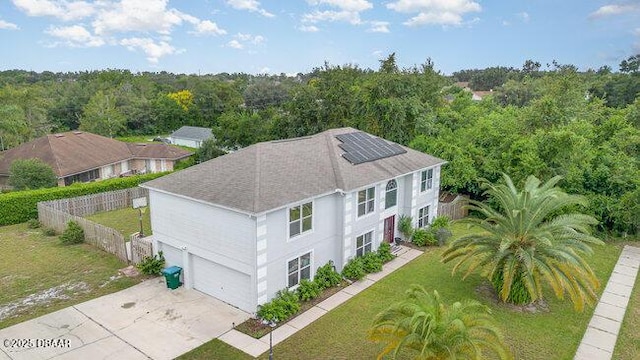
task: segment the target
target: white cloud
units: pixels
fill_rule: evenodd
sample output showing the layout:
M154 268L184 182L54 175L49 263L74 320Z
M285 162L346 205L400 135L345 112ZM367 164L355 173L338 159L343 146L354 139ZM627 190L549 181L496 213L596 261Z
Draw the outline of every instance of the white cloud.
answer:
M386 5L387 8L400 13L417 14L404 23L406 26L434 25L450 25L459 26L463 24L463 16L468 13L482 11L481 6L476 2L472 0L397 0Z
M256 12L266 17L274 17L275 15L271 13L260 7L260 2L255 0L227 0L227 4L233 8L239 10L246 10L252 12Z
M71 25L73 26L57 27L52 27L45 32L52 36L63 40L65 45L73 47L99 47L105 44L105 41L101 38L93 35L84 27L80 25Z
M261 74L267 74L269 73L271 69L268 67L264 67L258 72Z
M16 24L5 21L0 19L0 29L11 30L18 30L19 28Z
M389 27L389 22L383 21L369 21L370 27L371 28L367 31L372 32L388 33L390 32Z
M338 21L343 22L347 22L356 25L362 23L360 16L358 12L344 11L336 11L328 10L326 11L315 11L311 13L304 14L302 20L305 23L315 23L327 21L330 22L334 22Z
M161 57L168 55L174 54L178 52L173 46L166 42L162 41L157 42L150 38L128 38L120 40L120 44L135 52L138 49L142 50L146 55L149 62L153 63L157 63Z
M90 3L83 1L51 0L13 0L14 5L29 16L51 16L66 21L82 19L94 14L98 5L99 4Z
M191 32L200 35L223 35L227 33L224 29L219 28L216 23L212 22L208 20L200 21L195 25L195 31Z
M526 12L519 12L521 13L517 13L516 16L518 18L522 21L526 23L528 23L530 19L530 15Z
M319 30L319 28L313 25L305 25L298 27L299 30L305 32L318 32Z
M169 0L20 0L12 0L19 10L30 16L51 16L59 20L77 22L68 26L53 26L44 32L57 41L47 46L95 47L107 44L124 46L131 50L143 50L150 62L157 63L161 57L181 52L171 45L171 35L176 27L186 25L193 28L187 33L197 35L223 35L227 32L211 20L205 20L169 7ZM0 23L0 28L11 28L12 23ZM84 20L81 24L80 19Z
M94 28L95 33L99 35L120 32L129 32L133 31L142 32L156 32L162 34L169 34L174 26L180 25L184 21L193 21L194 17L182 13L175 9L167 9L167 0L121 0L120 2L114 3L109 7L99 12L92 24Z
M237 49L243 49L247 47L245 46L251 44L254 45L258 45L262 43L266 40L264 36L260 35L255 35L239 33L234 35L234 39L228 42L226 46Z
M359 12L373 8L373 4L371 2L364 0L308 0L308 3L312 5L320 5L324 4L340 8L341 10L353 12Z
M238 40L230 40L227 45L232 48L239 49L243 49L244 47L243 43L242 45Z
M640 4L611 4L609 5L605 5L599 8L594 12L590 14L590 17L597 18L618 15L633 12L640 11Z
M373 4L371 2L364 0L306 0L310 5L318 7L327 6L333 9L329 10L315 10L302 16L302 22L306 24L313 24L321 22L346 22L354 25L358 25L363 23L360 16L360 12L373 8ZM316 32L318 27L314 27Z

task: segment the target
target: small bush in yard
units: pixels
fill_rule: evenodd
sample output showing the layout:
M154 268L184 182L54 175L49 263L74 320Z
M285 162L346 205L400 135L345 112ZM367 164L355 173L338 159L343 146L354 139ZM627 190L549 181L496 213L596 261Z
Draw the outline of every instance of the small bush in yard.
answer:
M383 263L381 259L376 252L371 252L366 254L362 258L363 268L366 273L373 273L381 271Z
M316 282L306 279L302 279L299 284L297 289L296 289L298 296L301 301L308 301L313 299L319 296L321 292L320 288Z
M381 262L386 263L390 261L395 257L391 252L391 245L388 243L384 242L382 243L381 243L377 251L379 258L383 261Z
M47 227L43 228L42 227L42 231L43 235L48 236L56 236L57 234L55 229Z
M27 227L30 229L36 229L40 227L41 225L38 219L29 219L27 223Z
M67 227L63 233L60 237L61 243L66 245L73 244L78 244L84 242L84 231L77 222L73 221L68 221Z
M412 241L415 245L420 246L424 246L437 245L438 242L433 231L428 230L419 228L415 230Z
M281 322L289 318L300 310L300 306L297 293L296 292L285 289L277 292L276 297L269 302L259 306L257 313L258 317L264 320L269 321Z
M329 288L338 285L342 281L342 277L339 273L335 271L333 262L329 261L328 263L318 268L315 275L314 280L322 290L323 289Z
M138 264L136 266L141 273L145 275L154 275L156 276L161 275L163 269L165 265L165 259L162 251L159 251L158 254L151 257L148 256L144 257L142 261Z
M366 274L362 258L357 257L350 260L344 267L342 271L342 275L347 278L353 280L359 280L363 278Z

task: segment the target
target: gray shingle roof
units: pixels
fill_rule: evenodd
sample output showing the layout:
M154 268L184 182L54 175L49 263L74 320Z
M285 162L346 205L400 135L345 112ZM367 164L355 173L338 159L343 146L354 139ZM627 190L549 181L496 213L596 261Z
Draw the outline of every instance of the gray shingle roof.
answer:
M359 131L352 128L340 128L326 131L312 136L285 140L259 143L172 174L145 183L143 187L177 194L202 201L254 214L281 207L291 203L338 190L349 191L371 184L446 162L441 159L405 147L406 153L356 165L352 164L341 156L344 151L337 146L341 143L335 135Z
M180 138L194 140L205 140L213 136L211 128L207 128L190 126L184 126L179 129L175 131L171 135L171 137L176 138Z

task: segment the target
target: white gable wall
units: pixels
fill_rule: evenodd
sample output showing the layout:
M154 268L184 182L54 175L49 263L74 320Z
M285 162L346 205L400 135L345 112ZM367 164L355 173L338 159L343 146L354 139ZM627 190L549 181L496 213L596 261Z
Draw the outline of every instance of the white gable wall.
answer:
M257 304L253 285L255 277L256 241L256 222L254 217L176 196L163 193L149 189L149 200L152 207L151 220L153 231L154 251L164 251L168 266L176 265L183 268L183 281L187 288L194 288L209 293L215 290L214 296L246 311L253 312ZM203 262L210 262L209 272L198 278L193 276L194 265L202 269ZM245 289L248 285L252 289Z
M183 138L175 137L171 137L169 138L172 144L176 145L185 146L193 148L199 148L201 144L201 140L196 140Z

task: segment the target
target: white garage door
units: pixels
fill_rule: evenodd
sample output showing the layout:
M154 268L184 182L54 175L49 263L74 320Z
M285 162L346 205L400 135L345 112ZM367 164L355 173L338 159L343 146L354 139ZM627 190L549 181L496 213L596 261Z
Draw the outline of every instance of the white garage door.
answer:
M174 266L178 266L183 267L183 263L182 250L167 244L160 242L158 242L159 251L163 251L163 255L165 259L165 267Z
M248 312L253 312L257 309L252 308L250 279L249 275L245 274L229 268L194 255L192 255L191 260L193 271L193 287L196 289Z

